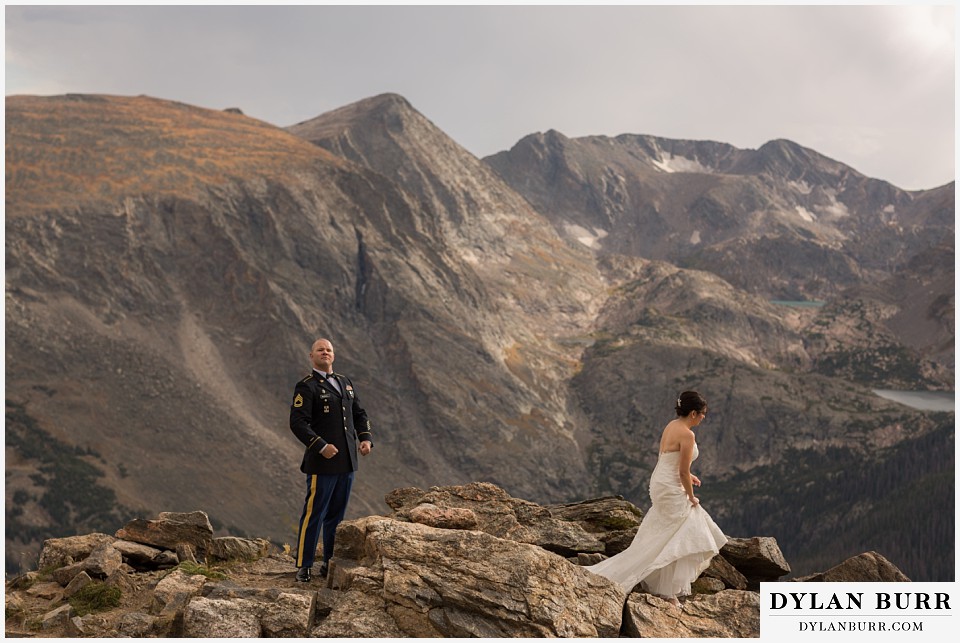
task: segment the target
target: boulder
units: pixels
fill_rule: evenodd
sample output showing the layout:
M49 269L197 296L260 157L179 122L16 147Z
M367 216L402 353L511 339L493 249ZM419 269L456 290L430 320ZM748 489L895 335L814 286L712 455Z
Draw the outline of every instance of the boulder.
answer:
M61 585L66 587L79 573L85 573L94 578L103 579L108 577L121 568L122 562L122 555L113 546L112 542L105 541L96 547L84 558L79 562L55 569L51 573L51 577Z
M412 522L423 524L433 527L448 529L475 529L478 524L477 516L471 509L461 508L440 508L430 503L424 503L413 508L409 513L409 517Z
M717 555L712 558L708 567L701 575L701 577L707 577L720 580L726 588L735 589L747 589L749 584L747 578L742 574L730 563L721 555Z
M389 519L372 517L364 522L364 544L352 549L363 553L351 573L349 588L357 588L356 579L363 579L367 585L380 583L385 609L405 636L484 637L518 636L555 637L594 636L609 637L618 635L625 595L619 586L537 546L496 537L481 531L446 530Z
M300 592L291 591L279 593L276 599L269 603L260 603L259 612L262 635L268 637L305 637L310 635L310 629L314 623L315 594L311 592Z
M577 523L555 518L549 510L535 503L512 497L496 485L481 482L458 486L432 487L427 491L411 488L404 488L387 495L386 501L394 510L393 518L403 521L413 521L411 512L419 505L431 505L441 509L469 509L476 517L476 529L500 538L536 545L563 556L575 556L581 552L605 552L605 544L597 537L588 533Z
M226 618L242 609L252 615L253 619L245 619L241 626L245 630L253 631L254 627L263 637L308 637L313 626L316 603L316 592L303 589L254 588L238 587L227 584L209 585L204 589L204 596L192 598L184 614L184 636L190 636L190 632L202 631L203 624L211 622L219 633L231 627L225 623ZM220 617L214 618L214 612L220 610ZM205 634L212 637L217 634ZM195 604L197 609L191 609Z
M355 590L373 593L382 595L383 578L382 569L376 566L368 567L347 559L339 559L335 557L330 562L327 580L328 588L342 591Z
M157 568L157 559L161 554L163 550L146 545L125 540L116 539L113 543L113 547L121 553L123 561L128 564L136 570L152 570Z
M367 542L367 534L369 525L383 521L383 516L367 516L353 520L342 521L337 528L334 551L334 559L339 558L358 560L368 555L365 549Z
M604 554L609 557L620 553L628 548L633 541L638 530L638 526L634 528L610 532L598 536L604 544Z
M27 596L39 598L47 600L61 599L63 595L63 586L58 582L38 582L28 588L25 592Z
M183 608L191 598L200 594L207 579L202 575L190 575L178 569L167 575L157 583L153 593L154 603L154 611L164 614L175 612Z
M85 621L80 616L73 616L64 623L64 630L66 635L72 637L83 637L88 633Z
M127 573L121 570L117 570L104 581L104 584L111 587L115 587L120 590L122 595L132 595L140 592L142 588L135 582L136 573L132 574Z
M642 520L643 514L642 510L620 496L607 496L579 502L546 506L551 515L562 520L579 523L589 533L604 533L622 531L637 528Z
M800 582L910 582L910 579L888 560L877 552L871 551L854 556L824 572L818 573L801 578L791 579Z
M153 633L154 627L158 617L139 612L132 612L124 615L120 620L117 627L118 632L121 636L129 638L139 638L146 637Z
M715 594L698 596L685 600L679 608L654 595L643 593L634 593L629 596L624 611L623 636L649 638L758 638L760 634L760 602L758 593L740 590L724 590Z
M155 557L154 562L159 570L161 570L176 567L179 565L180 560L175 551L163 550Z
M81 571L67 584L63 591L63 596L68 599L84 587L90 584L93 580L90 575L85 572Z
M268 555L270 548L270 542L264 539L258 539L254 540L236 537L221 537L212 539L208 555L215 560L234 560L255 561Z
M113 543L104 542L92 551L88 557L83 560L81 564L84 572L95 578L103 579L108 577L120 568L123 562L121 552L114 548Z
M135 519L116 532L116 538L153 546L168 550L175 551L178 544L185 543L191 545L199 552L207 552L213 537L213 528L206 513L201 511L185 513L161 512L157 520Z
M83 567L82 563L76 563L55 569L50 573L50 577L59 585L63 587L67 586L77 575L84 571Z
M41 626L43 630L47 630L54 629L66 626L67 622L76 614L71 605L65 604L44 614L41 618Z
M406 506L416 505L416 499L419 499L425 493L422 489L415 487L395 488L384 497L385 503L395 511L397 511Z
M607 558L604 554L596 553L579 553L576 558L576 563L581 566L588 566L596 564Z
M175 552L178 563L187 562L198 564L197 556L195 547L192 544L184 542L179 542L175 548Z
M201 597L194 597L185 608L183 620L183 636L190 638L261 638L261 628L259 618L253 603L244 599L213 599Z
M701 576L691 583L691 592L694 594L714 594L727 588L721 579L701 575Z
M302 637L309 636L310 629L314 624L314 616L317 611L317 592L311 589L299 588L265 588L243 587L226 581L218 584L207 583L203 591L204 598L223 600L243 599L253 605L260 621L264 636L275 637Z
M784 558L775 538L769 537L754 537L750 538L730 538L726 544L721 548L720 554L747 579L749 589L753 591L759 591L761 582L775 581L790 572L791 568Z
M61 538L55 538L44 541L39 557L38 568L42 570L49 568L57 568L76 563L86 558L97 548L106 543L112 543L117 538L101 533L91 533L91 534Z
M327 587L320 587L315 593L316 601L314 613L315 618L315 622L320 622L329 616L340 600L347 592L334 590Z
M382 597L355 589L337 593L325 616L313 630L310 635L315 638L375 638L392 639L407 636L401 631L393 617L387 613L387 607ZM434 630L432 636L439 636Z
M546 506L552 515L557 518L577 523L586 531L597 536L604 544L603 553L607 556L612 556L625 550L632 542L643 516L643 511L620 496L607 496L579 502Z

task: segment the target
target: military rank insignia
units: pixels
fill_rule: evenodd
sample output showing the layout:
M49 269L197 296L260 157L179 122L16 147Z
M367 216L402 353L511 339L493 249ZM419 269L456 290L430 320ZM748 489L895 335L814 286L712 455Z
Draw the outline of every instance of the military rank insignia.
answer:
M298 393L295 397L294 400L293 405L295 408L299 408L303 406L303 400L302 395Z

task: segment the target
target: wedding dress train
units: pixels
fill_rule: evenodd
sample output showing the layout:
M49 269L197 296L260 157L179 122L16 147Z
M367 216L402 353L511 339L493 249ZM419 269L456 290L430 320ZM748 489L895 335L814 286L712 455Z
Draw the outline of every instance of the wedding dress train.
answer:
M703 508L690 503L680 481L678 468L680 452L662 452L651 476L650 487L651 509L646 513L630 546L622 552L585 569L619 583L628 594L639 582L646 591L665 597L689 594L691 585L728 540ZM698 458L699 452L695 444L693 458Z

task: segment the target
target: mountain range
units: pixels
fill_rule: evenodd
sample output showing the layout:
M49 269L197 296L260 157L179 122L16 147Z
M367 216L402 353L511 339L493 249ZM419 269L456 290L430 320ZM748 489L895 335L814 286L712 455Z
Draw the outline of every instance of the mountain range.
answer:
M703 503L728 534L774 535L799 575L868 549L881 552L914 580L953 580L953 519L933 509L953 500L953 413L923 412L880 398L872 389L954 390L954 184L911 193L786 140L743 151L722 143L630 135L570 139L555 131L529 135L511 149L480 160L461 147L400 96L384 93L283 129L230 110L216 111L144 96L19 96L6 98L6 570L28 567L42 539L106 528L134 514L193 510L201 497L217 530L292 542L301 505L300 445L286 427L294 383L309 372L308 348L316 337L330 337L337 351L335 370L351 376L373 423L375 448L358 472L349 515L384 513L383 495L391 489L489 482L535 502L556 503L614 492L643 507L658 438L680 390L699 389L710 403L709 419L698 432Z

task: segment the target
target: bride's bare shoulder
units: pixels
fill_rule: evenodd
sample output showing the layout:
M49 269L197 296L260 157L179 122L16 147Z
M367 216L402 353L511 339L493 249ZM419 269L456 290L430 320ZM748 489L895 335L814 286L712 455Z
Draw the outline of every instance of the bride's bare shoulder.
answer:
M695 435L693 431L680 420L671 420L662 431L662 439L666 439L675 442L682 442L688 440L695 439Z
M661 452L669 452L678 451L680 447L680 442L681 434L678 429L678 424L681 428L685 428L682 423L677 420L671 420L664 428L661 434L660 449Z

